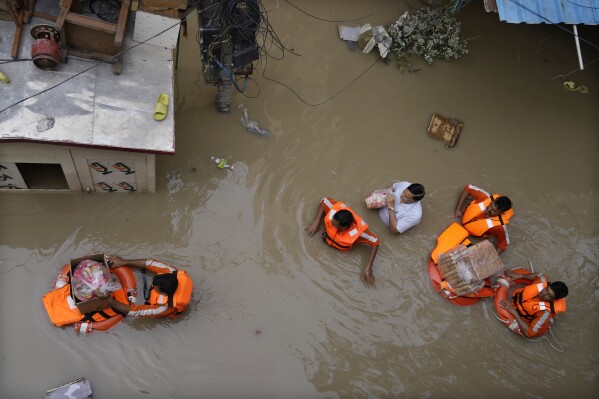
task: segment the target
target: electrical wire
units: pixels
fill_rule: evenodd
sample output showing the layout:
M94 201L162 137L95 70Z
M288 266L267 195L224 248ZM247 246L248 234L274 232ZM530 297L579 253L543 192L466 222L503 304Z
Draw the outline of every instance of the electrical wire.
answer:
M202 10L197 10L189 14L186 18L163 30L145 40L125 49L110 57L91 66L56 84L38 92L14 103L0 110L0 114L15 106L49 91L54 89L71 80L101 65L111 61L123 54L145 43L179 25L183 22L205 10L215 6L211 5Z
M289 86L281 82L274 79L270 78L265 75L267 64L266 64L262 74L263 77L268 80L283 86L290 90L301 102L309 106L315 107L318 106L323 105L331 101L336 97L347 89L351 86L371 69L380 61L385 57L390 50L388 49L384 55L380 57L373 63L335 94L329 98L320 102L316 103L310 103L305 100L293 89Z
M32 61L32 59L0 59L0 64L5 64L17 62L30 61Z
M243 89L240 89L237 84L234 78L231 74L229 70L217 59L215 59L215 61L218 65L228 77L231 82L236 89L237 90L242 93L246 90L247 86L247 80L245 80Z
M102 20L110 23L114 23L118 22L121 7L121 3L117 0L89 0L89 8L92 13Z
M245 92L241 92L241 94L247 98L251 99L256 98L258 97L261 91L258 82L249 76L246 76L245 79L249 80L255 83L257 88L258 92L256 95L252 96L247 95Z

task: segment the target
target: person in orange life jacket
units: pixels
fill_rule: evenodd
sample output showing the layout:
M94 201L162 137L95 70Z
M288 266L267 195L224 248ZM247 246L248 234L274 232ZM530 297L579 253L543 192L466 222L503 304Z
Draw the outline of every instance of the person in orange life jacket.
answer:
M174 296L179 286L177 275L172 273L178 269L174 267L158 261L150 259L144 259L126 260L114 255L107 255L107 261L111 269L117 268L125 265L142 270L147 270L156 273L152 281L152 290L149 304L141 305L129 305L118 302L109 297L108 300L111 306L128 316L135 316L160 317L173 315L181 311L178 308L169 304L168 299Z
M472 236L481 237L486 237L493 236L497 241L497 252L500 254L507 249L508 244L510 243L507 227L509 221L513 214L512 203L508 197L497 194L492 195L484 190L472 185L467 185L459 198L455 208L455 217ZM464 206L465 201L469 197L474 198L468 205Z
M512 294L512 304L504 298L498 305L513 315L517 322L522 333L527 337L533 337L541 334L547 331L553 321L554 316L560 312L565 312L565 298L568 294L568 289L565 283L558 281L549 283L544 275L535 273L521 274L512 271L508 271L505 276L515 279L526 279L532 283L523 288L516 289Z
M380 242L375 234L370 231L367 224L352 210L345 203L336 201L328 197L324 197L321 202L313 222L305 228L305 232L312 237L319 229L322 222L324 222L325 228L323 235L323 241L334 248L344 251L348 251L352 249L355 244L362 244L370 247L370 256L366 266L360 277L367 285L372 286L375 281L372 271L373 263L377 253Z

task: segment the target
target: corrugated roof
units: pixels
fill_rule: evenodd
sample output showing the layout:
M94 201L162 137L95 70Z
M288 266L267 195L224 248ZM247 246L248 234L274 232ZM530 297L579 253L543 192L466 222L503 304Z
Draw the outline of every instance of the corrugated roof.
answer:
M599 24L599 0L496 0L498 12L500 20L510 23L527 23L531 24L542 23L563 23L575 25L580 24L594 25Z

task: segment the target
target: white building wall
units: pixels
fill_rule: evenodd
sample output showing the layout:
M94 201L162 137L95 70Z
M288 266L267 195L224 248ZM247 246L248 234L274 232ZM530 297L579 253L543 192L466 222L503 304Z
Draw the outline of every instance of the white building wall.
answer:
M155 192L155 154L110 150L35 143L14 142L0 144L0 188L1 192L44 191L63 191L65 190L48 189L40 190L27 187L26 180L21 175L17 166L18 163L35 164L59 164L68 185L68 190L74 192L80 192L84 191L113 193L118 192Z

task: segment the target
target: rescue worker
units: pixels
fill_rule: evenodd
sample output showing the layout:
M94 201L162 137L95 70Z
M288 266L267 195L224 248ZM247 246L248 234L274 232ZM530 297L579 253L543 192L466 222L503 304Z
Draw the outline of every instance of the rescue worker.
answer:
M379 216L384 223L389 226L391 233L396 234L403 233L420 222L422 215L422 207L419 201L424 198L425 194L424 186L418 183L412 183L404 181L395 183L389 188L392 192L387 195L386 199L387 205L378 210Z
M507 271L506 276L512 279L524 279L530 281L530 284L522 288L516 288L512 294L512 303L505 299L500 301L499 306L513 315L518 324L521 333L527 337L532 337L540 335L546 332L550 327L557 313L565 312L566 308L565 298L568 294L568 289L565 283L559 281L553 282L549 282L545 275L535 273L521 274L511 271Z
M486 191L473 185L467 185L459 198L455 208L455 217L468 232L471 236L480 237L486 237L493 236L497 242L497 252L500 254L507 249L508 244L510 243L507 226L513 214L512 203L508 197L497 194L490 194ZM474 199L464 208L464 203L469 196Z
M114 301L110 295L108 299L111 306L128 316L141 317L174 317L183 311L190 301L193 285L192 280L185 271L179 270L175 267L153 259L144 259L126 260L114 255L107 255L107 263L111 269L117 268L125 265L134 268L144 271L149 271L155 273L152 282L152 289L149 297L144 305L128 305L121 302Z
M320 224L324 221L325 229L322 236L324 242L330 246L342 251L348 251L352 250L355 244L362 244L370 247L370 254L369 259L365 268L361 275L361 279L369 286L373 285L375 281L372 270L374 260L376 256L380 243L376 235L370 231L365 221L361 218L348 206L342 202L338 202L329 197L324 197L321 202L313 222L305 228L305 232L310 236L314 235L320 228Z
M499 255L506 249L510 241L507 226L513 214L512 203L508 197L497 194L492 195L484 190L472 185L467 185L459 198L455 208L455 217L458 221L451 224L437 238L437 244L431 254L434 264L438 262L439 255L450 250L460 244L468 246L472 245L469 236L486 238L492 236L497 242L496 249ZM467 197L474 198L463 210Z

